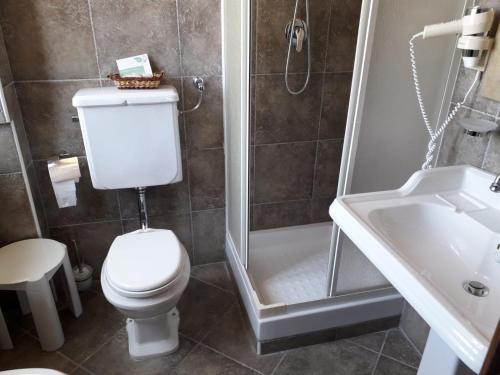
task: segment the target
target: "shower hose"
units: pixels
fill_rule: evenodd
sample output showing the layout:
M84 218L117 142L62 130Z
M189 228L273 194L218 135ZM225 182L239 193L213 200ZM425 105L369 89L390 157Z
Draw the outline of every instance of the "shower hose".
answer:
M289 67L290 57L292 45L293 36L295 28L295 23L297 15L298 7L300 0L296 0L294 11L290 37L286 62L285 77L285 81L286 87L289 93L293 95L297 95L302 93L306 88L308 84L310 78L311 64L311 54L310 31L307 40L307 73L306 80L303 86L299 90L295 91L290 88L288 80L289 72ZM306 10L306 25L309 30L309 0L305 0Z

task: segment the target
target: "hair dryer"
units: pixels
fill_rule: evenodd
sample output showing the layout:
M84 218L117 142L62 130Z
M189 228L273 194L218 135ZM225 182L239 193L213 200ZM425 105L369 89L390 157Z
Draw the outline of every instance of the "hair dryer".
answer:
M464 50L463 57L464 66L468 68L484 71L489 55L494 40L487 35L493 24L495 15L493 9L482 9L479 7L474 7L469 14L460 19L449 22L425 26L422 35L423 39L452 34L461 34L457 44L457 48Z
M473 7L469 14L458 20L444 23L425 26L423 32L413 35L409 41L410 49L410 57L412 73L418 102L425 125L430 137L426 159L422 166L422 169L432 168L433 164L434 156L438 141L461 107L466 103L467 99L472 92L475 86L479 82L481 71L485 70L493 42L493 39L487 36L494 20L494 13L493 9L484 10L479 7ZM414 42L416 38L421 37L424 39L451 34L461 34L456 47L463 50L463 62L465 67L477 70L476 77L462 100L454 105L450 110L447 117L442 124L433 127L427 114L423 99L417 70L414 46Z

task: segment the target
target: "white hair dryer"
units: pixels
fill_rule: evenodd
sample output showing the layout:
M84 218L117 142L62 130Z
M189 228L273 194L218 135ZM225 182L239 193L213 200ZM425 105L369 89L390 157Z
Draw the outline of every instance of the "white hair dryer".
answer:
M452 34L461 34L457 44L457 48L462 49L464 66L468 68L484 71L493 43L493 38L488 37L487 35L493 25L495 14L493 9L482 9L479 7L474 7L469 14L460 19L449 22L425 26L422 35L423 39Z
M459 20L444 23L425 26L423 31L412 36L409 42L410 48L410 57L412 73L418 102L425 125L430 137L426 159L422 166L422 169L432 168L433 164L434 156L438 141L460 108L466 103L467 99L480 79L481 72L485 70L493 43L493 38L488 37L488 33L492 26L494 19L494 13L493 9L482 9L479 7L473 7L468 15ZM435 127L431 124L424 105L417 69L414 46L415 39L419 37L426 39L451 34L461 34L456 47L462 50L463 63L465 67L477 70L476 77L462 100L454 105L450 110L446 119Z

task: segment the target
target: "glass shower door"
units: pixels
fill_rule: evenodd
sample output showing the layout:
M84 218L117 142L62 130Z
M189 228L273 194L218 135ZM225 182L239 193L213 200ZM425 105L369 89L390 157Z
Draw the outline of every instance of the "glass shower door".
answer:
M355 52L358 24L362 0L251 0L251 57L250 71L251 101L249 146L250 166L250 205L248 273L262 305L291 305L327 299L329 252L333 225L328 210L336 195Z
M224 105L226 176L226 205L227 241L230 247L236 251L243 266L247 266L248 220L248 149L247 145L248 133L248 94L249 60L248 55L249 45L248 40L249 28L249 0L234 1L226 0L222 2L223 55L224 97Z
M351 96L338 190L341 195L400 188L414 172L418 171L425 157L428 140L416 100L411 74L408 44L410 37L427 25L461 17L466 1L442 0L438 4L432 0L373 0L364 2L355 63ZM447 114L460 56L455 53L455 38L436 38L420 46L419 72L425 82L426 103L432 124L440 123ZM389 283L356 247L352 241L335 229L329 275L331 282L329 291L331 296L337 296L390 287Z

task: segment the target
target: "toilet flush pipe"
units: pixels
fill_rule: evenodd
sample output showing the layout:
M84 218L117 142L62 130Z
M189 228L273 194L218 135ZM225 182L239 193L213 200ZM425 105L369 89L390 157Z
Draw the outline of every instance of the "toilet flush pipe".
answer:
M146 188L144 187L139 187L138 189L137 187L138 197L139 213L140 217L140 221L141 229L144 230L148 229L148 218L146 202Z

